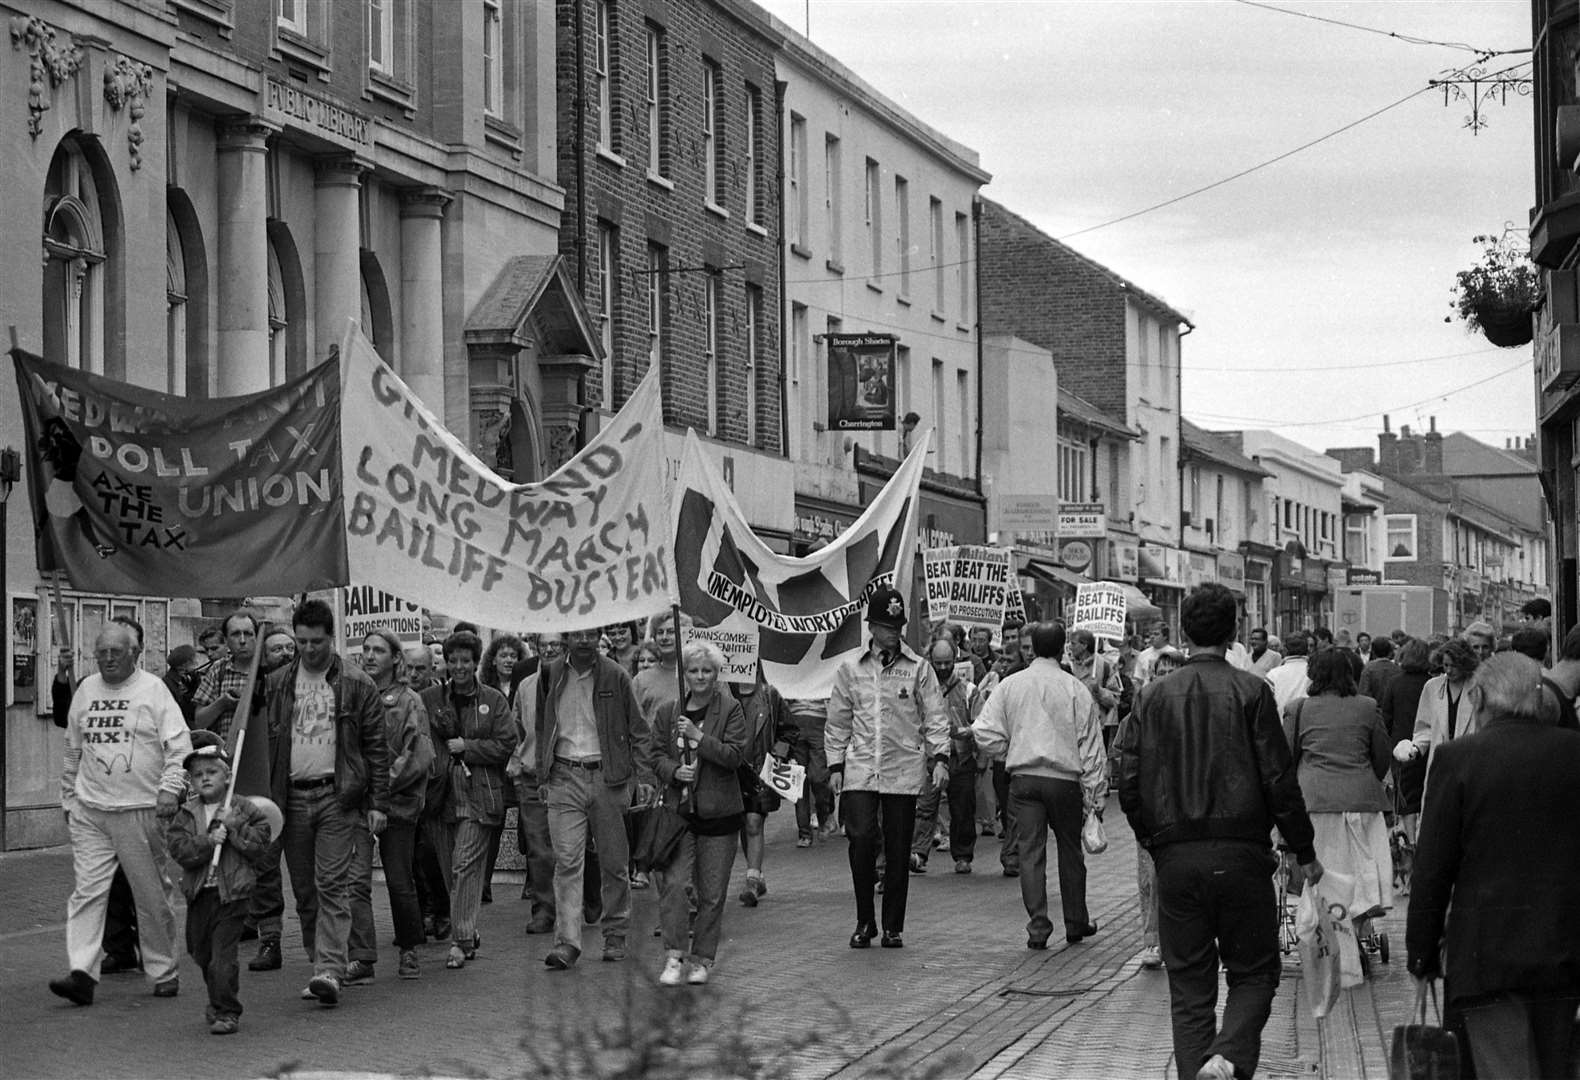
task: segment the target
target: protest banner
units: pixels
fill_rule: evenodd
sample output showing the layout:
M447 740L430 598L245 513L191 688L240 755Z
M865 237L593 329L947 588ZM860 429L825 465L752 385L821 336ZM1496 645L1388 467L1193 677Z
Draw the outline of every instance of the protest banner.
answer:
M341 348L347 569L352 580L395 593L435 611L462 612L473 621L523 632L565 631L645 618L670 609L674 578L662 476L661 409L656 367L643 379L619 413L579 453L545 481L523 484L506 482L466 448L378 356L354 326Z
M351 659L360 659L364 639L373 630L382 628L393 632L403 645L421 642L427 618L422 608L389 592L364 585L353 585L337 590L335 605L337 612L337 626L341 637L339 648L341 655Z
M1012 581L1011 566L1012 552L1008 549L966 545L928 549L922 553L926 586L928 620L934 624L944 620L960 624L969 632L977 626L991 629L995 644L999 641L1010 592L1018 590L1018 585Z
M867 644L863 622L867 598L878 587L907 581L911 572L918 490L928 441L923 437L860 518L826 547L800 558L775 553L752 531L735 498L692 432L688 436L675 498L673 526L679 604L699 627L751 624L759 635L759 654L765 677L787 698L823 699L829 696L835 671L844 659L858 655Z
M1123 590L1118 584L1107 582L1095 582L1078 584L1071 628L1088 630L1099 638L1121 639L1125 634L1126 598Z
M41 573L64 573L71 587L94 592L167 597L293 593L345 583L340 445L340 397L335 364L324 364L274 389L246 396L198 400L156 392L43 360L12 348L27 445L28 481Z
M727 662L719 675L720 681L741 684L755 684L757 680L757 668L759 657L759 634L757 625L745 617L738 614L718 625L710 627L697 626L693 621L682 626L682 648L697 640L707 641L719 649Z

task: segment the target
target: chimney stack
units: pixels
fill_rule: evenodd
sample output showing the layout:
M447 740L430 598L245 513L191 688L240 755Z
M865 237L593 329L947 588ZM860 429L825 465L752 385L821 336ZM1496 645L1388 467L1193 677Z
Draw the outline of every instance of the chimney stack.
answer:
M1383 433L1391 433L1390 422L1390 418L1388 414L1384 414L1382 418L1383 420Z

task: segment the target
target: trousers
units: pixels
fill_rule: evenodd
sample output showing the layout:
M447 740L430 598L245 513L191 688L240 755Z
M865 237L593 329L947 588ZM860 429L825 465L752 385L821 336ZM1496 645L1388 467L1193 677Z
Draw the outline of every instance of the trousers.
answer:
M364 815L340 805L332 785L307 790L291 789L285 810L284 853L306 949L313 961L315 973L343 977L349 958L355 873L357 868L356 839L358 829L366 831Z
M932 849L932 835L940 814L940 803L946 794L950 856L957 861L972 861L977 834L976 819L976 795L977 773L973 765L961 760L957 770L951 770L946 790L933 785L931 775L925 776L923 793L917 797L915 826L911 851L926 861Z
M1261 1038L1279 981L1278 916L1271 874L1276 863L1269 845L1242 841L1202 840L1163 845L1152 850L1157 879L1160 944L1170 986L1173 1039L1177 1071L1181 1080L1192 1080L1211 1055L1223 1055L1243 1075L1253 1075L1259 1060ZM1215 1021L1220 963L1227 971L1227 992L1221 1026Z
M118 867L125 872L136 908L145 978L156 984L178 973L175 908L176 889L171 879L163 833L154 808L111 811L82 806L70 815L69 828L73 853L74 889L67 903L67 947L70 967L99 979L107 904L113 878Z
M688 829L683 835L677 852L670 864L656 873L663 943L669 953L688 954L694 962L710 964L716 959L721 934L724 906L739 833L717 836L698 835ZM692 920L686 885L691 885L695 894L696 914Z
M554 882L556 943L581 949L585 863L589 831L597 850L603 912L602 929L606 940L623 939L628 935L631 915L631 891L628 873L629 849L624 818L635 787L634 778L612 787L605 783L600 772L556 764L551 768L547 790L548 823L555 856Z
M1080 836L1084 815L1082 789L1077 781L1036 776L1016 775L1010 778L1009 797L1014 828L1013 840L1021 872L1019 880L1023 902L1029 917L1028 930L1042 932L1050 925L1048 918L1046 855L1048 834L1051 829L1056 847L1058 878L1063 920L1067 931L1078 931L1089 923L1086 895L1086 870Z
M874 892L878 877L877 862L880 850L884 855L882 917L881 929L886 933L901 933L904 927L909 881L908 851L914 828L916 796L906 794L882 794L871 791L852 791L848 789L841 793L841 814L848 839L848 855L855 897L858 926L876 926Z
M469 818L458 820L455 827L450 896L453 941L468 948L472 947L476 931L476 923L485 886L489 854L501 832L501 826L485 824Z
M188 954L203 972L210 1008L216 1016L240 1017L238 946L249 908L248 897L221 902L217 888L209 887L201 890L187 905L186 941Z

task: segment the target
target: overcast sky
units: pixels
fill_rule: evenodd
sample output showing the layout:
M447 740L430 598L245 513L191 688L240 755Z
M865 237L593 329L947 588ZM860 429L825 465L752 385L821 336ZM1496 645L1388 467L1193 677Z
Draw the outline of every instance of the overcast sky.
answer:
M1375 444L1384 411L1400 423L1465 431L1494 444L1535 431L1530 349L1495 349L1449 316L1454 273L1477 258L1473 235L1526 225L1532 197L1532 99L1513 96L1484 110L1487 127L1474 137L1464 123L1470 109L1433 89L1311 149L1201 195L1111 227L1069 236L1238 172L1352 123L1476 58L1470 52L1404 41L1225 0L1171 3L917 0L757 0L787 24L810 37L909 112L975 150L994 178L985 193L1189 315L1198 328L1182 342L1185 415L1208 428L1269 427L1314 448ZM1530 5L1520 0L1346 3L1272 0L1277 6L1404 35L1491 49L1529 49ZM1490 61L1492 69L1524 60L1523 53Z

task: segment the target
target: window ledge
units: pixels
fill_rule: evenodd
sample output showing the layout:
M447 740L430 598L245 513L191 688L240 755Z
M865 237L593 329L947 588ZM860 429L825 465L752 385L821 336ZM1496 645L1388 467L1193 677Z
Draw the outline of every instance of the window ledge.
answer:
M313 69L320 81L328 82L330 74L330 52L328 48L319 44L284 26L276 26L276 51L284 58L304 64Z
M947 317L942 313L936 310L931 310L930 315L931 319L936 322L942 324L947 322Z
M415 117L416 95L415 86L405 80L397 78L377 69L369 68L367 75L367 83L365 96L387 102L401 108L408 119Z
M522 131L496 115L484 113L484 135L488 142L506 149L513 155L519 155L522 151Z
M216 26L219 30L221 37L230 38L234 28L234 14L232 0L169 0L173 7L208 21Z
M973 328L972 325L966 322L957 322L956 327L957 331L968 334L972 332Z
M654 186L659 187L671 192L675 190L675 185L673 181L655 172L648 171L646 175L647 181Z
M602 144L599 144L596 151L597 157L619 168L624 169L627 164L626 160L621 156L615 153Z
M896 299L898 303L909 308L912 304L912 301L908 294L902 292L896 295Z
M767 229L763 226L754 222L748 221L745 225L746 230L751 233L766 238L768 235Z
M871 279L866 280L866 287L873 292L881 295L884 291L883 286L877 280Z
M710 200L705 202L704 206L706 211L724 220L729 220L730 214L726 209L718 205Z
M835 258L830 258L825 261L826 269L833 273L841 275L845 274L845 268L843 262Z
M792 254L803 259L809 260L813 257L813 253L811 249L799 243L793 243L789 246Z

